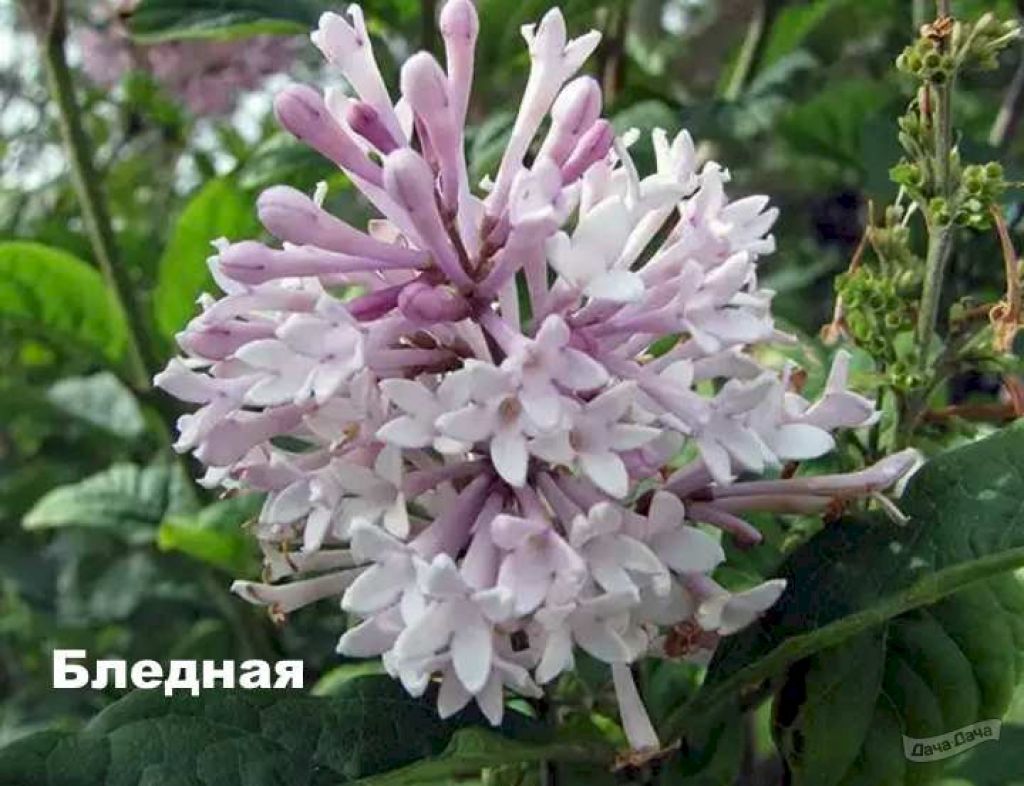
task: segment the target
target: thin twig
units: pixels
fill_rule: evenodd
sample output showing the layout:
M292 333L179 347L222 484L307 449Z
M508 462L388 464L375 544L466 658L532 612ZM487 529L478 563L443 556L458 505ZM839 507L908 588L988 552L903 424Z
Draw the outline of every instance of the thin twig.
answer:
M56 0L50 5L33 0L22 0L26 11L32 21L45 69L50 93L57 110L60 128L70 170L71 180L79 202L85 227L97 264L128 323L126 358L129 380L137 391L149 391L151 375L157 370L160 359L150 348L148 340L149 331L130 280L118 259L114 233L92 155L92 146L85 130L65 54L66 22L63 0Z
M953 405L927 411L923 416L924 421L930 423L943 423L955 418L978 422L1006 422L1015 420L1020 414L1016 405L1012 402L1004 403L986 403Z
M736 101L742 93L755 69L760 52L763 46L768 24L768 17L769 13L766 7L766 0L762 0L756 4L748 26L746 36L736 62L723 93L723 98L730 102Z
M1024 46L1021 50L1021 58L1014 75L1008 87L998 114L990 131L988 142L993 148L1004 149L1014 137L1021 120L1024 115Z

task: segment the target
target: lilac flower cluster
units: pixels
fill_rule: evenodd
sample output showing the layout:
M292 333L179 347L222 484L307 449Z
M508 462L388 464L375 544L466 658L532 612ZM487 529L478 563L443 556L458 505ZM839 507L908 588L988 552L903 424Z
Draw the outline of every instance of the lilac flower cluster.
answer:
M82 53L82 67L87 76L99 86L110 87L118 83L128 71L135 69L149 72L164 89L184 102L191 112L200 116L223 115L233 110L240 93L258 88L266 77L286 69L295 57L294 41L276 36L259 36L236 41L183 41L141 46L134 43L118 17L120 13L129 13L134 3L120 3L120 8L104 9L105 18L97 20L97 26L76 30L75 39Z
M360 8L323 16L312 40L345 76L353 92L294 86L279 94L275 108L283 126L340 167L383 216L363 232L324 211L322 200L279 185L258 198L259 219L282 246L221 242L210 264L223 296L201 298L202 311L178 338L185 353L156 378L159 386L199 408L181 419L178 446L208 466L203 484L267 493L256 530L266 556L266 583L235 582L236 593L281 615L323 598L336 598L357 621L339 642L339 653L376 658L416 696L438 680L437 709L446 717L474 700L493 723L501 722L505 688L529 697L573 666L577 649L610 663L627 736L635 749L656 749L659 744L632 679L629 665L645 655L707 660L718 639L744 628L780 596L782 580L731 593L710 576L725 559L718 530L747 545L759 542L760 533L742 517L751 510L814 514L847 497L877 494L909 471L914 456L901 453L857 474L755 481L739 479L831 451L834 430L874 422L874 403L846 389L848 357L839 354L822 398L812 403L802 397L790 370L780 374L760 366L750 349L787 338L772 325L770 292L757 287L757 260L775 247L769 232L777 214L764 197L726 198L727 171L713 163L699 164L690 136L654 132L658 171L641 178L628 151L635 133L618 139L601 113L601 93L594 79L574 76L599 42L595 32L570 40L558 9L523 30L533 64L510 139L495 178L472 190L462 149L478 22L471 0L449 0L440 15L447 69L426 52L413 56L401 69L401 100L394 103L379 73ZM670 334L676 344L656 357L651 343Z

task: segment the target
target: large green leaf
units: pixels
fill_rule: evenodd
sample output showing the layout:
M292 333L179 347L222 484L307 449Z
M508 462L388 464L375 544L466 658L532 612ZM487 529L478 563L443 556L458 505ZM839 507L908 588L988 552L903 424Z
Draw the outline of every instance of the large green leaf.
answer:
M920 763L905 760L903 734L920 740L952 732L978 722L1003 717L1021 675L1021 655L1024 651L1024 590L1014 576L1002 576L969 588L930 607L915 610L795 665L789 671L776 702L776 731L795 786L864 786L929 783L943 771L947 761Z
M41 498L22 520L26 529L41 529L77 526L101 529L135 542L151 540L155 536L157 526L167 516L187 513L194 509L194 498L183 470L177 463L160 461L146 468L131 464L117 464L102 472L77 483L53 489Z
M126 328L123 315L99 272L81 260L61 250L30 242L0 242L0 324L8 323L25 328L61 345L84 349L115 363L121 359L126 343Z
M761 61L762 68L768 67L800 47L815 28L822 24L837 7L848 4L850 0L820 0L819 2L806 5L786 5L775 17L768 32Z
M149 42L183 39L205 38L226 39L262 34L297 34L305 32L315 25L320 13L327 8L327 4L314 0L216 0L142 0L132 14L130 24L134 37Z
M676 711L665 724L671 736L686 731L688 719L697 718L745 689L783 672L790 664L833 646L915 608L932 604L975 582L1024 565L1024 510L1019 502L1024 495L1024 428L1016 426L933 459L912 479L899 505L911 520L901 527L883 519L846 519L828 527L792 554L779 572L790 583L777 605L743 633L727 639L713 661L703 688L693 700Z
M51 386L46 395L47 400L64 413L95 428L123 439L136 439L144 433L146 425L142 412L133 394L111 372L101 372L87 377L70 377L63 379Z
M479 726L482 718L471 710L442 722L431 700L410 698L399 684L385 677L363 677L351 681L329 698L282 691L204 691L199 697L177 696L168 699L158 692L134 692L101 713L78 735L32 735L0 751L0 783L24 786L262 786L325 786L347 783L404 767L425 758L440 755L450 743L469 758L485 750L489 758L473 758L474 773L500 755L502 761L536 761L538 748L528 742L538 733L525 719L510 722L503 731L521 741L501 742L502 737L472 735L452 743L455 731Z
M218 179L208 183L192 197L179 217L159 264L158 282L154 294L155 319L161 331L168 339L181 329L195 310L195 301L202 292L211 289L213 282L206 260L214 253L210 243L223 236L230 240L239 240L253 235L259 230L252 199L229 179Z
M796 154L817 156L863 173L865 168L862 158L864 133L867 125L883 108L892 94L886 86L876 81L857 78L830 83L825 90L790 111L778 124L778 132Z

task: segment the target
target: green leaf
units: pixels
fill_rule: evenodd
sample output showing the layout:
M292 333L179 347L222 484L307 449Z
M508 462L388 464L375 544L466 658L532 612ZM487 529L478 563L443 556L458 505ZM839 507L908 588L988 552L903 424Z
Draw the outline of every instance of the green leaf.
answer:
M802 155L814 155L860 172L865 172L861 157L865 125L882 110L889 98L888 90L876 80L852 79L843 82L830 83L824 91L790 111L779 124L778 131L795 153Z
M30 786L178 786L331 786L401 769L426 757L439 756L442 761L460 751L460 766L446 765L450 771L468 772L501 761L536 760L539 748L522 742L504 742L491 732L452 739L456 731L481 725L482 717L470 710L442 722L431 699L409 697L400 684L386 677L363 677L349 681L332 697L315 697L287 691L205 691L197 698L181 694L166 698L159 692L135 691L102 712L76 736L32 735L0 751L0 782ZM537 732L521 721L508 723L504 732L526 738Z
M127 333L123 315L99 272L81 260L61 250L30 242L0 242L0 325L8 323L25 328L57 343L86 350L115 364L120 361L124 351Z
M64 413L95 428L126 440L137 439L145 432L146 424L141 410L133 394L111 372L101 372L91 376L66 378L51 386L46 395L47 400Z
M313 0L218 0L142 0L131 15L130 28L134 37L147 43L181 39L230 39L263 34L302 34L315 26L321 12L327 10L326 4Z
M814 657L797 663L790 670L775 702L775 734L778 746L791 770L795 770L796 783L805 784L805 778L818 777L822 786L839 781L830 774L845 772L856 759L870 727L885 667L885 637L883 632L875 630L866 632Z
M1003 725L1001 731L1000 740L994 745L984 744L955 761L949 772L951 780L942 780L939 786L1003 786L1024 786L1024 724Z
M157 535L157 545L161 550L182 552L199 560L221 568L235 575L245 574L253 565L253 540L243 529L243 525L252 519L258 512L262 503L262 495L245 495L211 504L195 515L168 517L161 523Z
M922 739L949 733L980 721L1002 718L1022 673L1021 655L1024 651L1024 589L1014 576L1001 576L962 591L933 606L902 615L881 628L857 637L791 668L776 704L782 750L792 771L794 784L869 786L879 783L930 783L945 767L947 762L909 763L904 755L902 735ZM899 733L879 735L874 730L890 728L895 721Z
M850 0L820 0L820 2L807 5L786 6L777 15L772 23L764 48L761 63L762 68L767 67L795 51L819 25L823 23L837 7L847 4Z
M134 542L150 541L156 534L157 525L169 515L188 512L193 509L194 499L183 470L177 463L159 462L145 468L130 464L117 464L78 483L55 488L42 497L22 520L25 529L43 529L73 526L101 529Z
M1024 428L1015 425L980 441L941 455L927 464L912 479L899 505L910 521L902 527L881 519L847 519L829 526L794 552L782 567L779 574L788 580L788 588L774 608L742 633L726 640L713 661L703 688L692 701L676 710L666 723L671 737L685 730L688 718L697 718L743 689L783 672L790 664L833 646L915 608L932 604L972 583L1024 566L1024 510L1019 503L1024 494Z
M226 178L208 182L187 204L177 222L159 263L158 281L154 294L155 319L163 335L170 339L182 328L195 310L195 301L200 294L214 286L206 261L213 253L211 242L222 237L237 240L255 235L259 228L252 199Z

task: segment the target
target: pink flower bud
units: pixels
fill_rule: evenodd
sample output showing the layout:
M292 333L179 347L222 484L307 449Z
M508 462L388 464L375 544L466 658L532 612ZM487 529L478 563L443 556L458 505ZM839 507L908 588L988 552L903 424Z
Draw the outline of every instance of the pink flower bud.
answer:
M352 227L342 220L328 213L302 192L287 186L274 186L262 192L257 201L257 210L261 223L276 237L283 241L301 245L309 245L356 256L369 256L386 262L421 268L426 262L428 257L426 253L391 243L382 242Z
M371 292L357 297L347 303L349 313L356 319L361 321L377 319L387 314L396 306L400 292L404 289L404 285L398 285Z
M418 324L431 325L440 322L457 322L467 317L470 312L469 304L459 293L450 287L444 286L435 287L421 282L413 282L404 288L398 298L398 306L403 315Z
M177 335L177 343L189 354L207 359L220 360L227 358L242 346L254 340L270 338L274 335L275 324L270 321L262 322L235 320L205 324L198 320L200 324L192 326Z
M581 137L590 129L600 116L602 102L600 86L592 77L584 76L571 81L561 92L553 105L551 113L552 127L539 154L552 158L560 166L564 164L577 145Z
M426 161L417 153L409 148L400 148L386 157L384 165L384 186L388 193L406 212L410 220L426 245L434 254L435 261L452 282L461 287L471 288L472 281L463 269L449 238L437 207L434 185L434 175Z
M244 284L255 285L282 278L343 276L348 273L378 269L382 267L381 261L324 251L313 246L294 247L282 250L275 250L255 241L243 241L227 248L220 254L217 263L221 273L231 279Z
M381 153L386 154L391 152L399 146L395 139L380 118L379 114L370 104L360 101L351 103L346 113L346 119L351 129L361 136L377 148Z
M479 19L475 6L471 0L448 0L442 9L439 18L439 29L446 40L451 39L469 47L474 45L479 32Z
M598 120L582 138L562 169L562 177L565 184L574 182L581 177L591 166L605 158L614 144L615 136L612 126L607 120Z
M331 116L320 93L312 88L302 85L293 85L280 92L275 99L275 113L280 123L297 138L305 142L343 169L375 185L381 185L380 168L369 160L357 144Z
M468 106L474 67L475 46L479 31L479 21L476 9L471 0L448 0L440 14L440 29L445 42L445 51L453 120L457 127L461 127L465 121Z
M425 52L420 52L407 61L401 70L401 86L403 95L419 119L426 128L430 143L441 167L442 195L445 205L454 206L458 197L460 151L459 146L461 136L453 121L446 76L434 57Z

